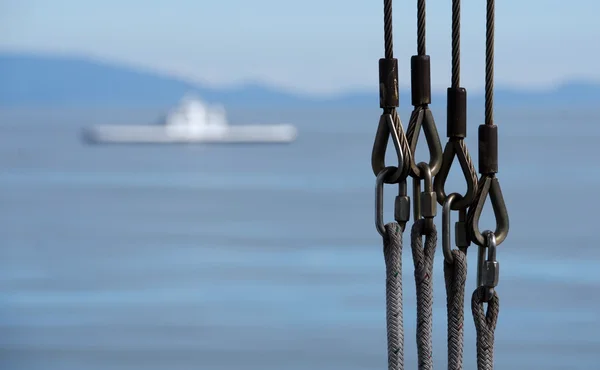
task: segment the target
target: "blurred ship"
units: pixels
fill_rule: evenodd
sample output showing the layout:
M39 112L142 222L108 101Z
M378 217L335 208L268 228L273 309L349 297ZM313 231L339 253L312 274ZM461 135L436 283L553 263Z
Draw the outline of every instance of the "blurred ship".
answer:
M188 95L182 99L179 105L167 114L163 122L159 125L98 125L84 129L83 138L90 143L99 144L144 144L208 143L289 143L295 141L297 134L297 129L293 126L288 124L268 125L228 125L224 106L209 106L196 96Z

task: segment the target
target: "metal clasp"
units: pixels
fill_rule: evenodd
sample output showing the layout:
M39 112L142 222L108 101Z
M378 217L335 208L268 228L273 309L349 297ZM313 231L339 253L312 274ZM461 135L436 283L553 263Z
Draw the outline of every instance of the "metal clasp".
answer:
M451 210L452 202L460 195L457 193L450 193L446 198L443 204L442 213L442 246L444 257L446 263L453 264L454 258L452 254L450 225L451 221Z
M478 253L477 287L485 287L484 302L486 302L490 300L494 293L494 288L498 285L499 279L499 269L500 271L499 263L496 259L496 253L497 241L494 232L488 230L484 231L485 238L485 242L484 246L479 246ZM486 248L487 250L487 259L486 256Z
M383 207L384 189L385 179L396 169L393 167L385 167L379 174L376 179L375 200L375 224L378 232L383 238L387 237L385 226L383 219L384 213ZM407 195L407 185L405 179L398 184L399 188L399 194L396 198L395 207L395 219L404 230L406 223L409 219L410 215L410 199Z
M452 203L461 196L457 193L451 193L446 198L443 204L442 213L442 244L445 261L450 264L453 264L453 259L451 243L451 234L450 229L451 219ZM467 254L467 248L470 244L467 227L466 218L466 210L459 210L459 220L455 224L455 244L463 253Z
M433 219L437 214L437 199L436 194L433 189L432 171L428 163L420 162L417 166L419 169L424 181L424 191L421 193L421 184L419 178L413 178L413 196L415 204L413 210L413 215L415 222L422 217L425 219L425 230L431 230L433 227Z

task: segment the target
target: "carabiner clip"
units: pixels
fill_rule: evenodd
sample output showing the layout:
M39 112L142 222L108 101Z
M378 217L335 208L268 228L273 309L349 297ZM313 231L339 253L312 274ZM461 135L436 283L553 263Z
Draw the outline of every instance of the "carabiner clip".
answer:
M413 196L415 204L413 210L413 214L415 222L421 218L421 217L425 219L426 230L431 230L433 227L433 219L437 214L437 203L436 194L433 189L432 172L428 164L424 162L420 162L417 166L423 178L424 184L424 191L421 193L421 184L419 178L413 178Z
M443 204L442 215L442 244L445 261L450 264L453 264L453 259L451 243L451 234L450 230L452 206L455 201L460 198L460 193L451 193L446 198ZM455 244L459 250L466 254L471 241L469 238L465 220L466 216L466 210L459 210L459 220L455 224Z
M383 210L384 186L386 177L397 169L394 167L385 167L379 174L376 179L375 200L375 224L378 232L383 238L387 237L385 226L383 219ZM409 219L410 215L410 200L408 196L406 196L407 191L406 180L399 182L399 194L396 198L395 207L395 219L398 223L404 229L406 223Z
M446 263L451 264L454 262L454 258L452 254L450 225L451 223L451 214L452 202L461 195L457 193L452 193L445 197L447 198L444 201L442 211L442 245L444 257Z
M485 239L485 243L483 246L479 246L478 252L477 287L485 287L484 302L489 301L493 295L494 289L498 284L499 280L499 263L496 259L496 254L497 240L494 232L487 230L483 232ZM487 250L487 259L486 256L486 248Z

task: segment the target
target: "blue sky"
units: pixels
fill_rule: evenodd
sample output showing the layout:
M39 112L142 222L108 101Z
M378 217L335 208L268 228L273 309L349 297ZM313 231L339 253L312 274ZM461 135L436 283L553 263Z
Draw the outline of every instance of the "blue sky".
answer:
M290 90L318 94L326 94L359 89L372 89L377 80L377 60L383 55L383 1L363 0L229 0L225 1L191 0L3 0L0 5L0 49L50 52L91 56L101 59L159 71L210 85L230 85L250 81L259 81ZM599 53L600 22L597 22L600 5L599 0L498 0L497 7L496 53L496 77L498 85L533 88L545 88L569 79L600 80ZM463 85L472 92L483 88L485 24L485 1L463 1L462 26ZM428 5L428 52L432 57L433 88L439 90L448 87L450 76L450 0L429 0ZM408 86L409 59L416 51L416 0L406 1L396 0L395 5L395 52L401 63L401 85Z

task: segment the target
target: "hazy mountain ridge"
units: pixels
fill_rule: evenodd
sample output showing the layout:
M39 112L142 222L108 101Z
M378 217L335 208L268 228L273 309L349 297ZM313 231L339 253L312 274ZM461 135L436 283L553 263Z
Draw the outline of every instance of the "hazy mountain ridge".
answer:
M212 88L193 84L167 76L138 70L128 67L81 58L19 53L0 52L0 106L8 107L31 106L110 106L114 107L137 106L168 106L174 104L186 93L191 91L196 92L208 101L243 106L317 106L322 105L374 107L378 105L378 91L350 93L331 98L324 98L298 95L271 88L258 84L250 84L233 88ZM583 105L595 102L600 98L600 84L575 82L564 84L557 89L540 92L533 92L499 89L495 91L497 105L515 105L556 106ZM403 106L410 106L410 91L401 90L401 101ZM470 104L483 99L482 94L470 94L469 98ZM437 94L431 98L435 101L445 101L445 93Z

